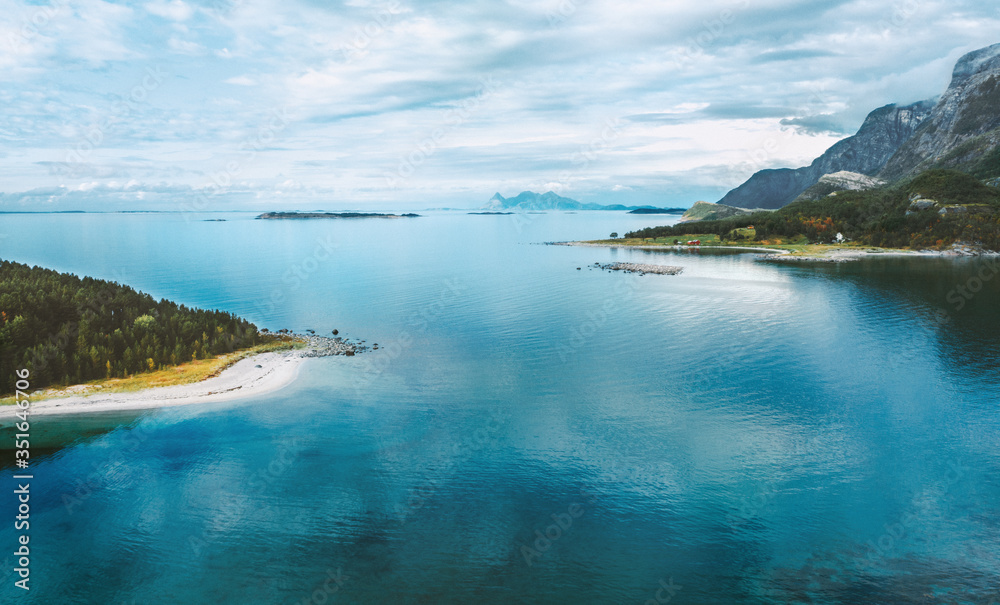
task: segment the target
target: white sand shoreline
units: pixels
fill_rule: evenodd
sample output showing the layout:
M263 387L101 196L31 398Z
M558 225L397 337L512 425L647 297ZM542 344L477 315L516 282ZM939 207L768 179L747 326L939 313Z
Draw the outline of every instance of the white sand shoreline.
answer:
M766 253L758 256L758 260L789 262L801 261L842 262L861 260L867 258L905 257L912 258L950 258L997 257L1000 253L984 250L909 250L882 248L836 248L813 254L797 254L785 249L742 246L684 245L636 245L605 243L577 242L552 242L553 245L631 249L662 251L713 250L751 251Z
M86 395L59 396L33 401L30 410L30 416L83 414L107 412L132 411L206 403L227 401L258 396L276 391L292 383L296 378L306 358L303 350L261 353L239 360L215 376L197 383L150 388L135 392L107 393L96 392ZM0 406L0 422L11 420L19 409L14 405Z
M552 245L556 245L580 247L591 247L614 248L633 249L657 251L679 251L705 249L711 250L757 251L784 254L790 254L789 251L780 249L744 246L678 245L635 245L604 243L576 242L553 242Z

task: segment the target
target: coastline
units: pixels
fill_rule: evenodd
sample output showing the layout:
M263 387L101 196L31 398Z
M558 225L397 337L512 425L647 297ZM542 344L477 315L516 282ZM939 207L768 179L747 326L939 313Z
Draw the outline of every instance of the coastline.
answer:
M666 250L675 251L705 249L716 250L724 250L753 251L786 254L792 254L792 252L787 250L772 248L737 246L712 246L706 245L702 246L672 245L638 245L603 243L584 242L552 242L551 245L587 247L624 248L656 251L661 250Z
M136 411L229 401L263 395L282 389L295 381L304 362L310 358L340 355L351 356L368 348L339 338L294 335L307 343L306 348L258 353L238 360L215 375L199 382L153 387L127 392L101 392L100 385L89 387L86 394L73 394L74 386L31 401L30 416L44 416ZM19 408L15 405L2 405L0 409L0 424L13 421Z
M998 256L1000 253L984 250L973 250L969 248L946 250L916 250L881 248L861 248L829 246L819 251L802 251L779 248L740 246L694 245L661 245L591 242L552 242L551 245L590 247L623 248L645 250L676 251L704 249L709 250L727 250L764 253L757 256L755 260L783 262L822 262L835 263L856 261L868 258L903 257L918 258L963 258L983 256Z
M856 261L868 258L892 257L909 258L962 258L969 256L950 252L936 251L894 250L889 249L881 250L866 250L835 249L817 254L800 254L788 253L781 255L771 253L758 256L756 260L781 262L785 263L792 262L819 262L836 263Z
M104 393L98 392L86 395L56 396L31 402L30 416L55 415L68 415L125 411L136 411L233 400L266 394L280 389L292 383L297 377L302 364L307 358L300 350L262 353L239 360L215 376L199 382L189 384L155 387L134 392ZM14 405L0 406L0 423L12 419L19 408Z

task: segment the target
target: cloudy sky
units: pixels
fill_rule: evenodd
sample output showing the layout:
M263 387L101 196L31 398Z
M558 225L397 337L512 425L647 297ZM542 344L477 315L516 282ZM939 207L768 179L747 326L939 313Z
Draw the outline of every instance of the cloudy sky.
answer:
M870 110L890 102L909 103L942 93L954 62L965 52L1000 41L1000 6L981 0L665 0L657 3L614 0L349 0L157 0L145 3L96 0L0 0L0 210L348 208L472 207L482 205L495 191L511 197L522 190L553 191L582 201L687 206L697 199L716 200L759 168L805 165L837 140L853 133Z

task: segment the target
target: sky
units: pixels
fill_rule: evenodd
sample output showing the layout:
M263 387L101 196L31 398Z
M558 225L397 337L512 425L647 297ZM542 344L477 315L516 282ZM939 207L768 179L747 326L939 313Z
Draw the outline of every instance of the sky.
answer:
M151 2L112 2L101 0L0 0L0 211L97 210L386 209L483 206L496 191L508 197L525 190L550 191L585 202L687 207L697 200L716 201L759 169L804 166L838 140L855 133L869 111L889 103L905 104L941 95L961 54L1000 41L1000 7L995 2L962 0L841 1L837 0L674 0L655 2L608 0L323 1L319 0L155 0Z

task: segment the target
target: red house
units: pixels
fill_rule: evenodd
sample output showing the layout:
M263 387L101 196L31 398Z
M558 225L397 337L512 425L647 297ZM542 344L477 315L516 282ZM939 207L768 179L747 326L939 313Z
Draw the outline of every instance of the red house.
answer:
M687 242L687 245L699 245L701 244L700 240L692 240Z

